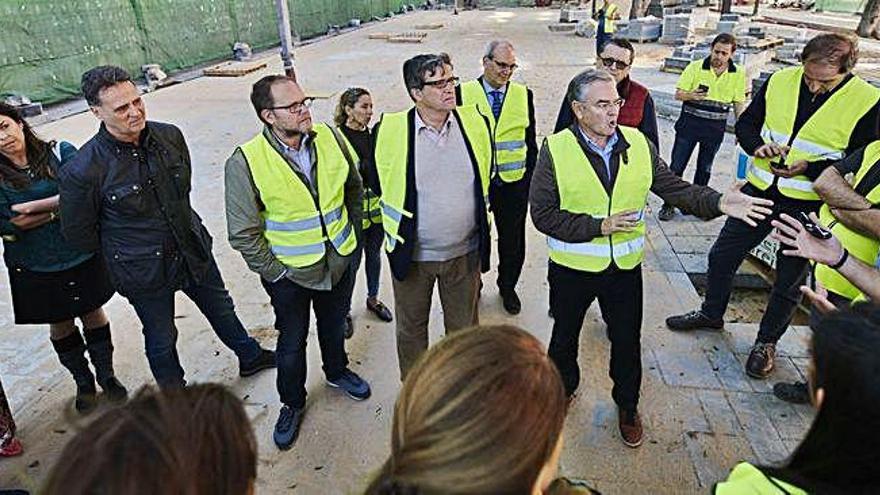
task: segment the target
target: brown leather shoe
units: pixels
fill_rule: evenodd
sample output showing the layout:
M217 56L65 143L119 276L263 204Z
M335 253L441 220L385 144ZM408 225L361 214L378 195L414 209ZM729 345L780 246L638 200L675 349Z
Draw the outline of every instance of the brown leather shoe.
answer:
M642 444L643 438L643 428L640 416L637 411L629 411L618 409L619 430L624 444L632 448L638 447Z
M776 353L775 344L771 343L761 343L759 342L754 344L751 350L745 366L745 370L748 376L757 379L766 379L774 369L775 365L775 359Z

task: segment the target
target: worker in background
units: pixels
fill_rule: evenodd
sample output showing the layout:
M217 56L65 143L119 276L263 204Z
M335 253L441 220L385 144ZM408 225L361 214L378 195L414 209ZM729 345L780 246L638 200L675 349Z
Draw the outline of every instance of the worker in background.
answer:
M710 55L704 59L692 61L680 76L676 87L675 99L683 102L680 114L675 126L676 135L672 151L670 169L681 178L695 148L699 145L696 170L693 183L699 185L708 185L714 159L723 141L729 112L732 106L737 118L741 113L744 106L747 76L744 68L731 60L736 48L736 39L731 34L721 33L712 40ZM658 216L660 220L667 221L675 216L675 208L669 204L664 204Z
M505 310L513 316L521 311L521 301L515 290L525 259L526 238L525 233L529 186L537 155L535 116L532 92L525 85L509 81L517 67L515 50L509 41L496 41L489 42L482 60L484 74L475 80L464 83L456 91L458 105L476 105L482 114L488 117L493 134L495 173L489 188L489 199L498 234L498 276L497 283Z
M530 192L531 215L536 228L547 236L550 259L550 304L555 318L548 352L560 371L567 395L571 397L579 386L580 374L578 363L579 337L586 311L597 298L611 343L610 375L614 383L612 396L618 407L618 424L621 437L627 446L637 447L642 443L643 429L638 409L641 378L641 353L640 340L643 306L641 262L644 256L646 226L644 211L649 191L705 219L727 214L753 224L770 212L771 200L752 198L733 188L723 195L707 187L688 184L670 172L652 145L638 129L617 126L617 120L623 101L616 91L614 79L606 72L588 68L569 83L567 94L577 120L571 127L547 138L540 152Z
M489 120L473 106L456 107L455 88L459 83L447 54L427 54L413 57L403 64L404 84L415 106L401 112L384 114L374 129L374 158L367 171L367 186L380 197L386 249L392 272L399 366L402 380L428 346L428 326L434 286L438 286L446 333L479 324L477 306L481 272L488 271L490 260L490 241L488 215L488 196L493 153Z
M614 77L618 94L625 100L618 117L618 125L637 128L659 150L658 128L654 102L647 88L641 84L631 79L630 74L634 58L634 46L630 41L619 38L611 38L603 45L596 60L596 68L607 71ZM575 118L567 99L564 95L553 132L559 132L568 128L574 123Z
M342 390L355 400L364 400L372 394L368 383L349 368L344 345L345 318L351 299L350 278L354 276L351 263L361 236L362 204L363 189L356 162L343 152L344 141L334 128L322 123L313 125L309 108L312 98L307 97L296 82L283 75L269 75L254 83L251 94L252 105L263 126L262 131L235 150L225 166L225 191L228 234L231 246L241 253L249 268L259 274L274 310L277 333L277 386L282 405L272 438L279 449L288 450L297 439L306 405L306 349L312 308L315 313L324 374L328 386Z
M602 7L595 13L594 17L597 21L596 40L596 53L599 54L602 48L608 40L612 38L615 32L615 21L621 19L618 6L609 0L603 0Z
M861 295L860 289L839 272L849 258L853 257L856 264L873 265L880 255L880 141L875 141L865 148L859 150L825 170L814 183L814 188L824 203L816 219L838 239L840 244L839 257L828 263L820 263L815 266L814 277L816 285L827 291L826 299L837 309L848 306ZM796 403L809 403L809 393L805 382L779 383L774 385L774 395L783 400ZM815 328L822 309L814 305L811 312L810 327ZM844 177L853 173L852 186Z
M828 166L877 139L880 91L851 72L857 61L857 41L844 35L828 33L816 36L806 44L801 57L803 65L775 72L757 93L736 124L736 135L743 150L753 158L747 169L748 184L742 189L748 194L774 200L774 218L783 213L797 219L800 213L817 212L822 203L813 183ZM665 323L672 330L722 329L724 325L723 317L729 300L734 274L748 252L762 241L772 229L769 218L755 228L730 217L710 250L706 296L700 309L668 318ZM775 367L776 345L788 327L801 296L800 290L808 271L807 260L777 251L774 284L753 345L745 366L747 375L758 380L768 377Z

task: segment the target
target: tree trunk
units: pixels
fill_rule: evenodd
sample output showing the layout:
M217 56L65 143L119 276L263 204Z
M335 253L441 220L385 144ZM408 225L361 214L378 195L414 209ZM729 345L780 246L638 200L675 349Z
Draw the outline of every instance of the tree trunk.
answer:
M720 9L722 14L727 14L731 12L731 7L732 1L730 0L721 0L721 5Z
M647 2L650 0L632 0L631 9L629 15L629 19L635 19L643 15L643 2Z
M877 38L880 30L879 22L880 24L880 0L868 0L866 5L860 22L857 28L858 35L864 37L872 37Z
M752 13L752 17L757 16L759 8L760 2L760 0L754 0L754 5Z

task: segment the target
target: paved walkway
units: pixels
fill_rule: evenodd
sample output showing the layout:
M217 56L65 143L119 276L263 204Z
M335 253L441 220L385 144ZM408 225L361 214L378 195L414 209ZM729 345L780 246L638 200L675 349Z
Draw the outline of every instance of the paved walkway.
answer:
M652 215L649 220L650 242L645 268L644 375L642 409L646 425L646 443L638 450L627 449L619 440L607 373L609 349L597 308L589 312L581 340L582 385L568 421L561 473L588 479L605 493L704 493L740 459L768 463L782 460L807 429L811 415L809 407L793 407L775 400L769 392L772 383L746 379L741 367L756 330L754 325L730 324L724 332L679 335L664 329L665 316L694 308L699 300L680 259L669 256L671 245ZM393 325L381 323L364 313L364 281L359 278L354 307L357 329L348 346L353 367L373 382L374 397L358 404L323 386L316 339L309 339L309 408L296 449L281 453L271 444L271 432L279 405L272 372L239 380L235 358L219 342L193 305L181 296L178 306L181 356L190 382L217 381L227 384L246 402L260 445L257 493L356 494L387 455L393 405L399 387ZM559 17L556 10L519 9L464 13L456 18L446 13L417 13L297 49L300 79L308 90L335 94L354 83L372 89L378 111L397 111L408 105L399 70L404 59L421 52L450 51L459 76L476 77L484 44L494 37L509 37L517 47L522 69L517 76L535 89L539 133L550 132L566 83L593 58L593 41L547 31L546 25ZM193 202L215 238L214 251L245 325L266 345L275 347L272 311L257 278L225 241L222 187L223 162L230 152L260 128L248 102L249 86L260 77L281 67L274 57L267 71L230 79L197 79L144 96L150 118L179 124L188 139L194 162ZM0 461L0 487L34 486L42 480L81 421L69 412L74 387L49 348L46 328L13 326L5 278L0 278L0 329L0 373L17 418L27 454L19 458ZM546 342L552 325L547 316L546 249L542 237L529 226L529 252L520 290L525 311L515 319L503 313L494 285L494 272L487 275L480 311L483 323L511 322L525 327ZM143 355L141 330L130 307L118 296L109 304L120 379L132 389L149 382L149 371ZM783 339L777 379L801 378L806 368L805 329L795 328ZM42 136L82 143L97 127L91 115L81 114L38 128ZM416 23L443 22L448 27L431 33L422 45L397 45L366 38L370 32L411 30ZM716 164L715 187L727 187L733 167L728 144ZM637 61L637 77L651 87L656 68L652 62ZM335 101L317 101L313 111L317 120L329 120ZM671 122L661 121L661 148L668 157L672 138ZM440 307L436 305L431 324L432 339L441 338ZM391 303L389 275L385 269L380 296ZM694 218L678 218L673 227L683 232L691 228ZM663 49L640 44L639 50ZM655 213L660 201L651 199Z

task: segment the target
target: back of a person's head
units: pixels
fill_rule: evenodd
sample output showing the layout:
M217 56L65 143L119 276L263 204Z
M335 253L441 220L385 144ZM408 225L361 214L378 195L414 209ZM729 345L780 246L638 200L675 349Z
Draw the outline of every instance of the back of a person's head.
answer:
M436 494L529 494L542 469L551 457L561 434L566 413L567 402L559 373L539 341L527 332L512 326L485 326L457 332L448 336L427 351L407 376L395 406L390 457L367 490L369 495Z
M781 473L803 488L819 492L861 493L877 489L877 484L880 480L876 466L880 463L880 452L876 449L880 442L880 306L863 304L853 310L835 313L822 320L814 330L812 344L811 386L813 390L822 390L822 400L812 426Z
M47 495L123 494L130 495L151 495L161 493L187 495L247 495L256 476L256 441L241 401L221 385L204 384L158 392L145 388L125 406L109 410L91 422L67 444L54 467L42 492Z

